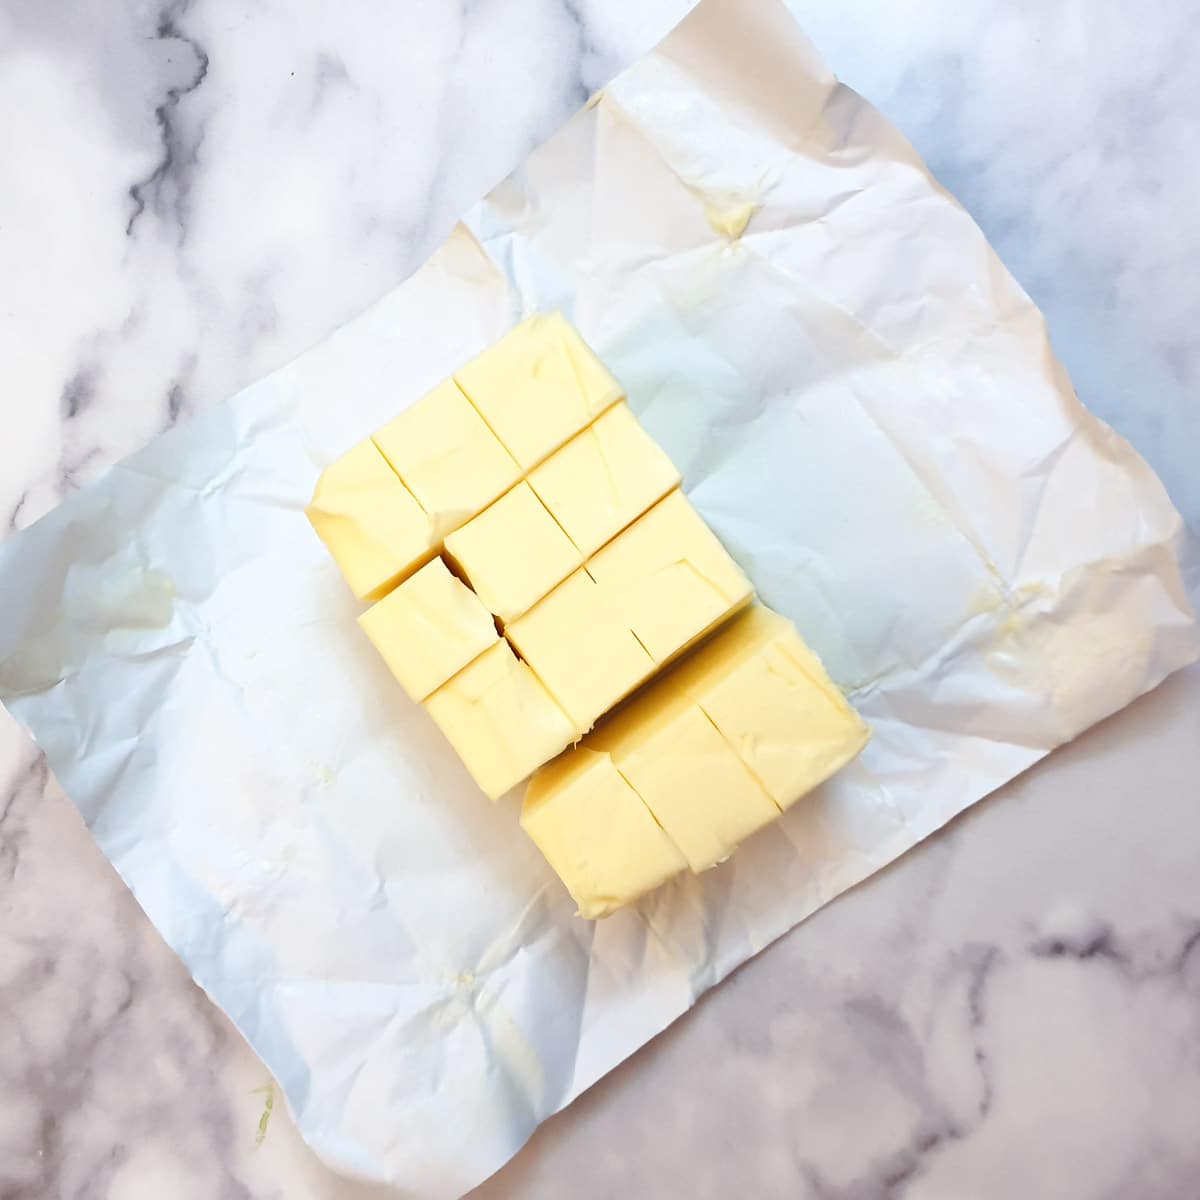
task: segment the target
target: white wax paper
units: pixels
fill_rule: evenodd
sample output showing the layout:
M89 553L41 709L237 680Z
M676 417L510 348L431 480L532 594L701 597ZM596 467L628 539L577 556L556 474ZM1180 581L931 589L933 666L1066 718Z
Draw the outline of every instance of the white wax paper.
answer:
M504 1163L537 1125L668 1024L739 963L1049 751L1195 658L1199 644L1172 547L1182 524L1151 471L1125 443L1081 408L1049 348L1041 318L970 221L885 120L833 79L774 0L707 0L658 49L615 82L477 208L418 275L311 353L137 454L0 550L0 696L32 731L99 842L169 943L275 1073L304 1135L329 1163L420 1197L453 1197ZM518 825L516 799L490 806L422 711L409 703L355 625L356 606L301 513L320 468L530 311L565 309L628 387L633 406L683 469L689 494L774 607L793 618L875 729L868 751L832 783L701 879L685 878L599 925L584 922Z

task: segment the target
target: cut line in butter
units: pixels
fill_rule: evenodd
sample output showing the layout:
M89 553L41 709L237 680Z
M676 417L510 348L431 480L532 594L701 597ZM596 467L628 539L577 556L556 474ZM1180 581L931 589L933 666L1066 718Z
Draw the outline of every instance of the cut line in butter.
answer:
M472 590L451 573L442 559L437 557L360 615L359 624L411 699L420 702L499 639L492 615Z
M575 728L528 665L518 659L507 642L501 639L426 699L423 705L445 735L481 789L494 801L575 740Z
M582 556L527 482L522 482L445 539L445 551L490 611L503 622L513 622L582 564Z
M666 454L642 427L626 403L615 404L529 474L529 484L583 555L592 555L680 483L680 474Z
M657 664L667 664L753 597L753 586L682 492L675 490L668 495L590 559L586 568Z
M436 386L374 434L374 442L430 518L435 531L441 537L467 522L520 479L521 469L451 378Z
M693 872L703 871L728 857L740 842L779 817L779 809L728 742L691 699L670 686L654 686L615 717L596 728L584 743L584 749L608 753L662 828L680 850Z
M577 570L522 617L506 627L506 635L582 733L653 673L655 663L585 569Z
M529 470L573 436L624 395L623 389L573 327L558 312L531 316L454 373L455 381L522 469Z
M693 699L734 748L780 807L786 809L858 754L869 739L868 728L830 679L818 657L802 641L791 622L761 605L753 606L715 637L711 645L678 667L666 681Z
M589 919L601 918L652 890L688 867L683 855L651 815L644 802L606 753L584 750L564 756L535 775L526 792L521 812L521 824L567 887L577 905L578 914Z

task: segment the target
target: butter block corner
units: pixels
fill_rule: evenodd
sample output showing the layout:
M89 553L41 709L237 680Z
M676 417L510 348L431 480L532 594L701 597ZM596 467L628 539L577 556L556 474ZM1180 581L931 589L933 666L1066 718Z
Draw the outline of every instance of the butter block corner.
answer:
M455 373L454 379L522 469L529 470L623 396L623 389L571 324L557 311L527 318Z
M779 817L779 809L723 736L690 697L674 688L669 679L657 680L620 712L594 728L584 743L589 749L607 752L696 874L727 858L742 841Z
M599 919L643 896L687 868L687 862L607 754L576 747L539 770L531 780L522 806L521 824L570 892L581 918Z
M422 701L499 639L492 616L472 590L451 573L440 556L428 563L358 617L361 627L412 700Z
M450 742L477 783L492 800L496 800L575 740L575 727L527 664L518 658L502 638L426 699L423 706Z
M869 741L870 729L829 677L817 655L805 644L790 621L761 605L753 605L673 671L672 683L693 699L732 746L781 809L787 809L857 756Z
M357 599L376 599L435 554L438 540L428 516L371 440L366 438L324 469L317 481L312 498L304 513L337 565Z
M521 472L514 460L451 378L431 390L375 433L374 442L430 518L438 536L443 536L477 514L516 482Z

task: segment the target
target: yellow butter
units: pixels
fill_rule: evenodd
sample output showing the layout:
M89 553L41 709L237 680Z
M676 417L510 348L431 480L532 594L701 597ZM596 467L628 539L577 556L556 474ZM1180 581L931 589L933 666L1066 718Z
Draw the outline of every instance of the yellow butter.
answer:
M624 616L630 629L658 664L666 663L754 597L752 585L684 495L676 489L590 559L586 568Z
M427 698L423 704L483 791L494 801L575 740L575 728L526 663L519 661L506 641L500 640Z
M641 835L625 834L626 850L589 855L589 845L605 832L594 828L593 804L602 808L604 801L593 797L622 791L605 773L613 772L633 789L694 872L726 858L737 845L859 753L870 734L788 620L756 604L734 618L674 668L656 678L573 747L534 776L528 793L540 803L558 802L553 818L533 836L579 902L581 914L611 910L657 885L658 869L643 863ZM657 865L663 852L655 831L649 834L645 851Z
M443 536L474 516L514 484L521 473L514 460L453 381L447 379L374 434L374 440L390 464L429 515L438 534Z
M527 470L549 455L623 395L621 386L560 312L532 316L455 373L455 380L520 466Z
M359 623L412 700L421 701L498 640L494 619L475 593L451 573L441 558L435 558L359 617Z
M339 567L355 596L360 599L380 596L435 554L438 541L428 516L370 439L356 445L322 472L305 514Z
M581 748L608 753L695 873L702 871L727 858L741 841L778 817L780 811L727 742L692 700L664 679L653 684L626 707L592 731Z
M444 547L487 608L504 622L511 622L524 613L583 562L579 552L527 483L523 481L447 538Z
M625 403L617 403L530 473L528 482L583 555L591 555L681 482L679 472L660 446L649 436Z
M583 918L601 918L652 890L688 866L681 852L655 821L643 801L615 767L610 755L582 749L570 751L536 773L527 789L521 813L521 824L567 887Z
M869 740L869 729L830 679L816 655L804 644L790 621L757 604L738 617L672 672L669 683L694 699L781 808L787 808L855 757Z
M578 570L505 630L508 637L582 733L591 727L598 718L642 683L655 670L653 661L586 570Z

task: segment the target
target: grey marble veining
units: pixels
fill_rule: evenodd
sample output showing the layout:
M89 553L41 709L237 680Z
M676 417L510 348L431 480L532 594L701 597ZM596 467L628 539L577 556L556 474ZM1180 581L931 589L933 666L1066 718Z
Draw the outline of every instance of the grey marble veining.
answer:
M695 1195L834 1200L1043 1197L1165 1200L1197 1194L1200 1152L1200 678L1194 668L1066 749L747 965L681 1022L546 1126L480 1197ZM210 0L77 7L58 0L0 0L0 526L17 531L121 456L315 342L417 266L463 209L689 8L688 0L528 0L340 6L222 5ZM833 66L907 132L1043 307L1082 396L1145 452L1194 526L1200 526L1200 334L1200 223L1193 214L1200 187L1200 2L1151 0L1137 9L1067 0L1046 4L794 0L792 7ZM327 1173L299 1141L262 1068L157 938L21 732L0 718L0 1200L367 1196Z
M569 6L555 2L358 6L354 16L330 10L294 21L286 7L263 3L240 11L207 2L87 7L16 2L0 7L1 97L7 186L1 199L7 303L2 344L21 423L6 434L6 456L20 467L0 473L0 519L12 529L26 526L64 495L196 407L227 395L311 345L398 282L440 242L458 215L581 104L589 92L658 38L686 6Z

